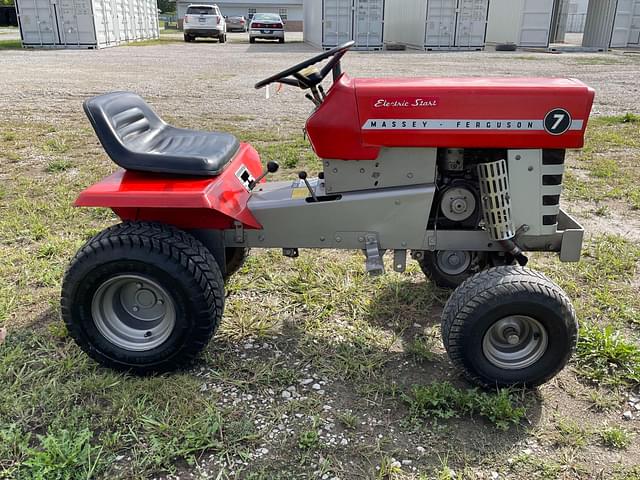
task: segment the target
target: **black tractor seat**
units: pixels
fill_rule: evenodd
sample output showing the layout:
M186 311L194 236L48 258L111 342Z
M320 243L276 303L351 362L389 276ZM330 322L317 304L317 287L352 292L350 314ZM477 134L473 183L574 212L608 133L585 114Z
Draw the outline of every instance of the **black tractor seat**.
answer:
M103 147L112 160L123 169L183 175L208 176L218 175L239 150L239 142L233 135L217 132L205 132L176 128L165 123L140 96L129 92L114 92L92 98L84 102L84 109Z

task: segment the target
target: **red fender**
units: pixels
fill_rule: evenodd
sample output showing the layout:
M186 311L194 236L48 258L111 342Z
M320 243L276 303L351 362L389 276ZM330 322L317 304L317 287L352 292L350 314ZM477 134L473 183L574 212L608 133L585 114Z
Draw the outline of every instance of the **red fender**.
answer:
M179 228L188 229L202 228L219 229L232 228L235 221L239 221L247 228L258 229L262 228L258 222L247 207L247 202L251 194L236 174L245 166L255 179L263 172L260 158L256 150L250 144L242 143L237 154L220 175L213 177L178 177L161 174L120 170L83 191L76 200L75 206L84 207L109 207L123 220L155 221L173 225Z

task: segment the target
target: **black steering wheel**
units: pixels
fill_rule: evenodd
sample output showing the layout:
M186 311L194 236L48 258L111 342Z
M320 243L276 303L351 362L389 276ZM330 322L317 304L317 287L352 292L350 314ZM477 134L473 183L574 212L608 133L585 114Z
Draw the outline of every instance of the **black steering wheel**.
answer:
M340 60L355 43L353 40L343 44L283 71L278 73L255 84L255 88L259 89L272 83L276 82L294 86L304 89L313 88L320 84L329 73L333 71L333 79L335 80L341 75ZM301 71L322 61L331 58L323 68L309 73L301 74Z

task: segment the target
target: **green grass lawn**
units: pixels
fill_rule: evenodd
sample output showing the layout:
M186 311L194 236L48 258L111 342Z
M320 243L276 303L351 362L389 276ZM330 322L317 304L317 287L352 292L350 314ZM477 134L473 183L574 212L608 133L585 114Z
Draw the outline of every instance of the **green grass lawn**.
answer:
M140 378L100 368L73 344L59 318L58 298L61 278L68 261L85 240L118 220L111 212L99 209L75 209L70 205L80 190L115 169L84 122L75 125L15 124L0 126L0 161L4 168L0 192L0 326L9 330L0 352L0 478L23 479L149 478L190 472L205 478L368 478L391 479L473 478L495 471L503 478L640 478L637 423L622 420L629 392L640 388L640 304L638 276L639 244L608 233L589 233L580 264L562 264L552 256L533 255L532 266L548 273L573 298L581 324L579 347L571 365L554 381L533 392L516 389L486 392L473 389L452 371L439 339L439 314L448 294L428 283L414 262L405 276L393 273L374 278L367 277L361 252L305 251L295 260L282 257L279 251L254 251L245 266L228 284L224 323L200 360L188 370L156 377ZM570 158L569 199L598 202L623 201L627 209L637 209L640 124L634 116L596 119L590 128L585 151ZM254 143L265 160L278 159L283 167L275 178L293 178L298 170L320 171L320 164L301 136L244 130L239 116L235 134Z

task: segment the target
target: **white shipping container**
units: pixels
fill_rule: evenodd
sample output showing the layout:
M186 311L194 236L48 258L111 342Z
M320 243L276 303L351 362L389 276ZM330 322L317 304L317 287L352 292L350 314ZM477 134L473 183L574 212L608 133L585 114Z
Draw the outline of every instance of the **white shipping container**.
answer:
M387 4L385 15L385 37L387 43L394 43L403 44L413 48L428 50L479 50L484 48L489 4L489 0L411 0L393 1L389 0Z
M377 50L382 49L383 44L385 5L385 0L305 0L303 6L304 11L303 34L304 41L320 48L329 49L351 40L356 42L355 49L366 50Z
M23 46L28 47L81 48L101 48L134 41L159 38L159 30L156 0L15 0Z

